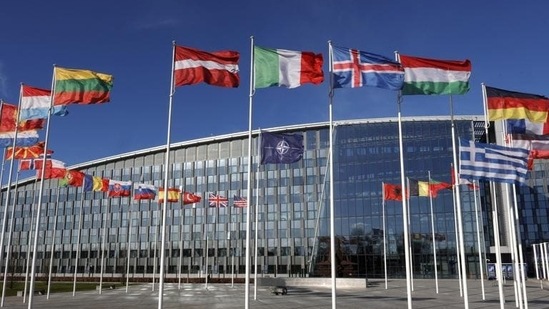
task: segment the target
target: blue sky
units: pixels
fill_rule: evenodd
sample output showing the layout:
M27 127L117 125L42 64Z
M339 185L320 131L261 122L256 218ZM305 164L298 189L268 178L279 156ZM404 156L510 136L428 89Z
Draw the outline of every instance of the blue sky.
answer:
M91 2L30 0L26 1L7 1L0 6L0 99L17 104L20 82L50 89L54 63L62 67L87 69L115 75L110 103L99 105L71 105L69 116L51 118L49 143L55 157L70 165L166 143L168 105L173 39L180 45L210 51L226 49L240 51L240 87L235 90L204 85L180 86L173 97L172 142L244 131L248 129L249 77L250 67L250 35L258 46L317 52L324 55L325 82L319 86L307 85L294 89L278 88L258 89L254 97L254 129L328 120L328 39L337 45L394 57L394 51L413 56L458 60L467 58L472 61L471 89L468 94L454 97L454 113L460 115L483 114L480 82L504 89L548 95L547 65L543 60L548 52L549 38L548 1L530 1L526 4L518 1L361 1L357 0L201 1L114 1L96 0ZM334 98L334 120L397 116L394 92L368 87L355 89L337 89ZM448 96L406 96L402 106L402 115L449 115Z

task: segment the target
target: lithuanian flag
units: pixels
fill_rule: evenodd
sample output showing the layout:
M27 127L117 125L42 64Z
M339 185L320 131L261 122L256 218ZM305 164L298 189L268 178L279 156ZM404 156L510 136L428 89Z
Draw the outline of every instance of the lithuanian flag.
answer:
M55 79L54 105L83 104L105 103L110 101L110 93L113 83L113 76L107 74L99 73L88 70L70 69L55 67L54 71Z

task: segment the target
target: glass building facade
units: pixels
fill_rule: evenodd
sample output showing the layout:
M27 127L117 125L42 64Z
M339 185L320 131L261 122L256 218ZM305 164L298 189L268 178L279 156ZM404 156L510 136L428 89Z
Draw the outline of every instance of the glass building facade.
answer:
M168 203L166 229L166 277L197 276L207 272L215 278L229 278L233 272L242 275L245 271L246 211L252 210L251 239L257 233L257 247L252 240L251 250L257 249L257 272L266 275L309 276L330 276L329 203L329 129L328 122L268 129L272 132L303 133L305 151L302 160L291 164L257 164L258 132L254 132L252 170L248 171L247 132L219 136L172 144L170 152L169 185L202 196L202 201L193 205ZM384 277L384 242L389 277L405 277L402 203L395 201L383 201L382 183L400 184L400 150L397 118L336 121L334 140L334 192L337 275L341 277ZM70 276L76 270L80 276L97 276L100 272L110 276L125 276L128 268L130 278L149 277L159 269L161 212L158 199L136 201L129 197L108 198L106 192L83 192L81 187L59 187L58 180L45 180L39 228L36 273L47 273L51 260L56 276ZM456 277L456 231L452 190L445 190L433 199L435 235L431 231L430 199L423 197L409 197L410 237L414 276L433 277L433 245L436 245L439 277ZM450 182L453 153L451 133L452 124L449 117L403 118L403 156L406 177ZM5 228L3 264L14 274L24 274L30 259L40 184L33 177L12 185ZM87 174L117 180L127 180L163 186L165 147L155 147L70 166ZM490 203L484 187L476 191L464 189L461 194L467 271L472 277L479 276L476 220L481 220L483 254L489 255L494 236L490 227ZM522 205L521 230L526 244L539 242L549 237L547 185L544 172L549 166L536 162L534 190L521 188L519 194ZM484 123L481 116L455 116L456 137L480 139ZM252 179L252 208L237 208L232 205L234 196L245 197L249 171ZM209 207L209 193L228 197L229 207ZM7 187L3 187L2 205L6 205ZM481 212L475 212L475 193ZM4 217L5 206L1 208L0 218Z

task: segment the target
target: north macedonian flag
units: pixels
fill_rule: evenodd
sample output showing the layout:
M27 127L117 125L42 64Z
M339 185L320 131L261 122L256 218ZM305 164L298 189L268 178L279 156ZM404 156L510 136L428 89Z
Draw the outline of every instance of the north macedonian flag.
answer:
M110 101L110 92L113 85L113 76L88 70L71 69L55 67L54 71L55 79L54 105L83 104L105 103Z

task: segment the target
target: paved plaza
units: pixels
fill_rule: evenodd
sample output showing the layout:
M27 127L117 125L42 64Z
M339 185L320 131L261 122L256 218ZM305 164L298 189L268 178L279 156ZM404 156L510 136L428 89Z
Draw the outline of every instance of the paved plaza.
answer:
M106 289L100 294L96 291L79 292L73 298L72 293L51 294L49 300L44 296L37 295L33 299L33 308L141 308L158 308L158 291L152 291L151 284L130 286L128 293L122 288L112 290ZM165 284L163 308L244 308L244 285L218 284L209 284L206 289L205 284L182 284L180 290L178 284ZM337 308L372 308L376 309L395 308L407 308L407 302L405 280L390 280L387 290L383 280L370 280L367 289L351 288L337 289ZM296 287L288 286L288 295L273 295L268 287L258 287L256 300L254 300L253 283L250 292L249 308L261 308L265 309L276 308L331 308L331 289L324 287ZM463 300L460 296L458 280L439 280L439 294L435 292L435 280L414 280L413 308L464 308ZM492 281L485 281L486 300L482 300L482 290L479 280L468 280L469 308L500 308L497 285ZM549 308L549 288L541 289L539 281L530 279L527 283L529 309ZM504 289L506 298L505 308L516 308L512 282L507 282ZM29 306L23 303L22 297L7 297L5 304L5 308L26 308Z

